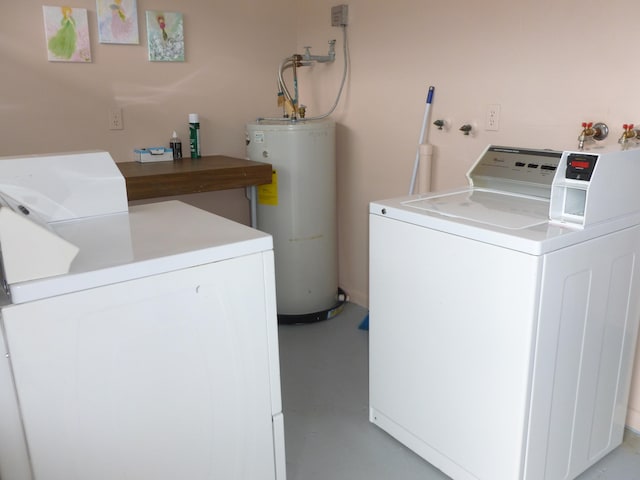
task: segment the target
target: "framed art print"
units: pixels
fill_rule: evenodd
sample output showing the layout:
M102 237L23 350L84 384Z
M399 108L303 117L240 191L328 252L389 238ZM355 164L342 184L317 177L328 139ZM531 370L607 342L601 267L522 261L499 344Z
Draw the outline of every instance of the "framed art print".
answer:
M91 54L89 33L86 9L66 6L43 6L44 23L48 57L49 61L88 63L92 61Z
M146 20L148 40L149 61L181 62L184 61L184 44L183 17L182 13L157 11L146 11Z
M139 44L138 20L137 11L137 0L96 0L96 6L98 22L99 43L110 44Z

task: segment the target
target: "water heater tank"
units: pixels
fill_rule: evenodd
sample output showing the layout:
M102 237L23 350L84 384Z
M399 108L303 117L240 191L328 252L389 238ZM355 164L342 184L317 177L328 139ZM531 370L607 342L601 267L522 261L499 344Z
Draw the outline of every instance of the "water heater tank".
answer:
M331 120L284 122L263 121L246 125L248 159L270 163L273 167L272 184L258 187L257 224L259 229L273 236L275 261L277 308L279 317L304 315L325 311L335 306L338 288L336 197L335 125Z

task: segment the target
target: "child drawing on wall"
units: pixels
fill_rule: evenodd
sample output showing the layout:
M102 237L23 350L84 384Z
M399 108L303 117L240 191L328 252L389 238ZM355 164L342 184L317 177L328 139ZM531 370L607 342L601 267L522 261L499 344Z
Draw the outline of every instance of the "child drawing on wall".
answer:
M164 15L160 14L157 17L157 19L158 25L162 32L162 37L164 41L168 41L168 35L166 31L166 24L165 20Z
M48 58L52 61L91 62L91 57L88 26L86 9L78 8L73 8L69 6L43 6L45 26L45 33L47 41Z
M49 39L48 46L50 52L60 58L70 60L76 49L76 42L77 38L75 21L72 15L72 7L64 6L60 8L62 13L61 26L55 35Z
M97 8L100 43L139 44L137 18L137 9L135 0L97 0Z
M115 39L120 38L127 39L132 29L131 19L127 15L122 6L122 0L116 0L110 7L112 13L111 24L111 31Z
M146 13L149 56L149 61L184 61L184 42L183 19L182 14L177 12L155 11L147 11Z

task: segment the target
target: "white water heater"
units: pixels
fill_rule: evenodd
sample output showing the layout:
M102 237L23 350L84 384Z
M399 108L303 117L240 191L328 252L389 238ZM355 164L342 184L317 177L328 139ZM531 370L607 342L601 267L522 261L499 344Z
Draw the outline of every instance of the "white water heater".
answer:
M272 183L258 187L257 224L259 229L273 236L275 259L277 306L279 318L282 323L295 323L281 320L285 317L293 318L330 310L337 303L338 281L336 197L335 122L328 120L287 122L266 120L246 125L248 158L252 160L270 163L273 168Z

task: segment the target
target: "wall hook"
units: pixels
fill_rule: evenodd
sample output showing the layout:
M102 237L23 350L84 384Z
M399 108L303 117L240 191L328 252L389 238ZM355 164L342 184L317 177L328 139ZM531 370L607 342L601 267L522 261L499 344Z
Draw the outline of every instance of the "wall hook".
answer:
M470 135L471 129L472 131L472 127L470 124L466 124L462 126L461 126L459 130L465 133L463 134L465 135Z
M439 119L435 121L434 120L433 124L438 127L439 130L443 130L443 129L445 125L445 121L440 119Z

